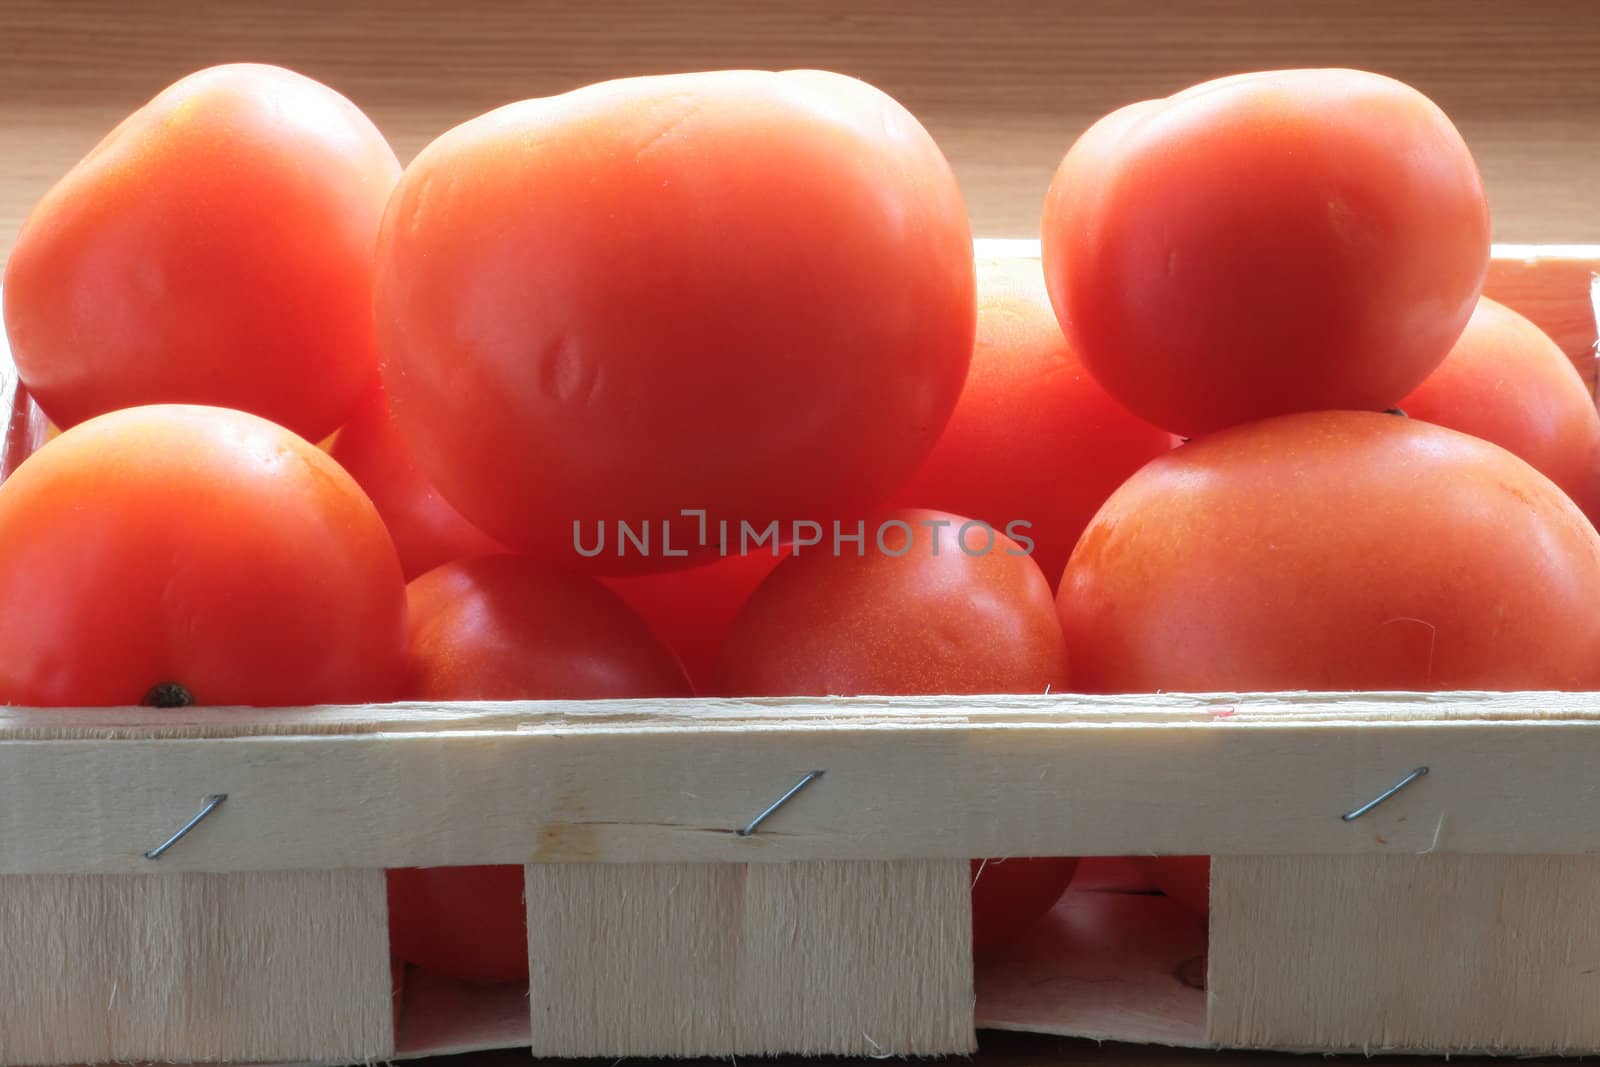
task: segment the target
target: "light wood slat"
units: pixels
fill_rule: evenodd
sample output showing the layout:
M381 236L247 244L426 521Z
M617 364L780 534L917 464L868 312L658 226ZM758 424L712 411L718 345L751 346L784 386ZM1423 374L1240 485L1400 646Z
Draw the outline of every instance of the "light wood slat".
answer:
M1059 716L1032 722L853 721L839 714L786 723L776 709L765 722L557 725L525 731L98 741L0 742L0 873L105 873L149 870L141 854L192 813L203 795L225 791L231 799L161 863L177 870L243 870L582 861L759 861L1152 853L1569 852L1599 850L1600 722L1594 718L1493 721L1439 718L1298 722L1289 715L1154 724ZM744 839L733 832L813 768L828 774L784 807L782 824ZM1433 772L1370 815L1351 824L1337 817L1424 763Z
M975 1048L968 863L948 860L777 864L572 864L527 866L533 1052L539 1056L592 1056L773 1054L927 1055L970 1052Z
M0 1064L51 1064L157 1060L181 1061L382 1060L395 1049L383 873L379 871L247 873L243 874L0 877Z
M1594 1051L1600 1041L1600 857L1430 856L1226 857L1214 860L1209 986L1211 1039L1222 1046L1341 1051L1539 1052Z

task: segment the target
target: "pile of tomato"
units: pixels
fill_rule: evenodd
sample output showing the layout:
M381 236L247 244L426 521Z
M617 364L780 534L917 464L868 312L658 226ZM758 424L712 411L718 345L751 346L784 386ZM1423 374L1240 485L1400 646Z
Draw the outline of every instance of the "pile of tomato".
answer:
M23 383L61 432L0 485L0 703L28 706L296 705L485 699L1282 690L1600 689L1600 420L1578 374L1553 342L1517 313L1482 298L1490 223L1479 175L1463 139L1433 102L1390 78L1342 69L1229 77L1111 113L1071 145L1043 201L1041 260L979 261L953 171L924 127L885 93L837 73L722 72L619 80L497 109L446 132L403 168L373 122L334 90L282 68L232 64L185 77L120 124L37 204L5 265L4 325ZM519 867L392 871L393 944L402 959L467 978L510 981L526 974ZM1074 872L1071 858L975 862L976 947L989 952L1050 908ZM1175 897L1194 887L1192 862L1170 881Z

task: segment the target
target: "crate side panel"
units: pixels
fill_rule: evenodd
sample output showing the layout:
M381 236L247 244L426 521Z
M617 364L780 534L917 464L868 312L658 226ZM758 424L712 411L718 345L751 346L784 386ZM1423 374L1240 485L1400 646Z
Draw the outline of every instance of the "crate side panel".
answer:
M383 873L379 871L0 877L0 1064L33 1064L151 1060L210 1061L370 1060L388 1057L395 1047Z
M1327 1051L1488 1052L1593 1052L1600 1042L1600 856L1416 856L1216 857L1213 862L1211 947L1209 959L1210 1037L1219 1046Z
M527 867L532 1049L539 1056L719 1055L785 1053L872 1055L957 1053L974 1048L968 863L943 861L740 864L538 864Z

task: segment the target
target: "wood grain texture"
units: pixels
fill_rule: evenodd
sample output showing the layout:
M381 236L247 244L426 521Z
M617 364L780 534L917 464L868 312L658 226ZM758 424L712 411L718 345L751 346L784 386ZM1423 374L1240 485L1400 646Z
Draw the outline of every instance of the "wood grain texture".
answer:
M527 867L532 1050L536 1056L843 1054L882 1056L966 1053L975 1048L968 863L939 861L768 864L535 864Z
M1479 161L1489 191L1498 240L1600 241L1600 95L1592 78L1600 31L1590 0L1535 0L1515 6L1488 0L1329 0L1274 6L1254 0L1079 0L1065 5L1023 0L925 0L826 0L764 4L701 0L665 5L644 0L608 0L587 4L462 0L444 9L428 0L283 0L267 7L244 0L5 0L0 18L0 257L8 250L24 213L41 193L123 116L176 78L215 61L256 60L286 64L333 84L370 112L406 159L449 126L510 100L553 93L614 76L727 67L826 67L858 75L894 94L924 121L951 159L971 207L975 233L1035 237L1044 189L1067 147L1097 116L1132 100L1167 94L1209 77L1242 70L1289 66L1359 66L1401 77L1435 98L1457 122Z
M468 704L450 708L456 728L383 732L412 712L407 706L367 708L367 733L239 735L248 718L218 736L99 738L0 740L0 873L109 873L148 870L142 854L194 811L202 795L224 791L230 800L160 862L168 869L228 871L546 862L773 862L813 859L881 860L1020 855L1383 853L1562 853L1600 850L1600 779L1600 694L1307 696L1303 697L991 698L530 703L482 706L484 726L473 727ZM1422 763L1433 773L1371 815L1351 824L1337 817ZM808 770L828 772L751 838L734 833ZM33 721L26 734L40 737L40 712L6 715Z
M1225 857L1214 860L1209 988L1211 1040L1224 1046L1336 1051L1593 1052L1600 1041L1600 857L1427 856L1381 857Z
M0 877L0 1064L58 1064L153 1060L178 1061L374 1060L386 1058L395 1049L383 873L379 871L221 875L165 874L107 877Z

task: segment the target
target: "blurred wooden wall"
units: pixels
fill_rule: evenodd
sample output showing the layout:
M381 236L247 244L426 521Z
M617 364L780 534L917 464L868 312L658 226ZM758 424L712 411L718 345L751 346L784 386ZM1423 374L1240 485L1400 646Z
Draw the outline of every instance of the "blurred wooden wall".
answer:
M1049 2L1042 0L821 0L810 4L683 0L665 3L320 0L181 2L0 0L0 254L8 249L23 215L39 194L123 114L187 71L224 60L283 63L331 83L369 110L405 159L444 128L501 103L619 75L735 66L832 68L864 77L892 93L923 119L955 164L980 236L1034 237L1041 195L1062 152L1089 122L1112 107L1226 72L1275 66L1348 65L1386 72L1423 88L1453 116L1477 154L1491 194L1497 240L1522 242L1600 241L1600 0L1380 0Z

